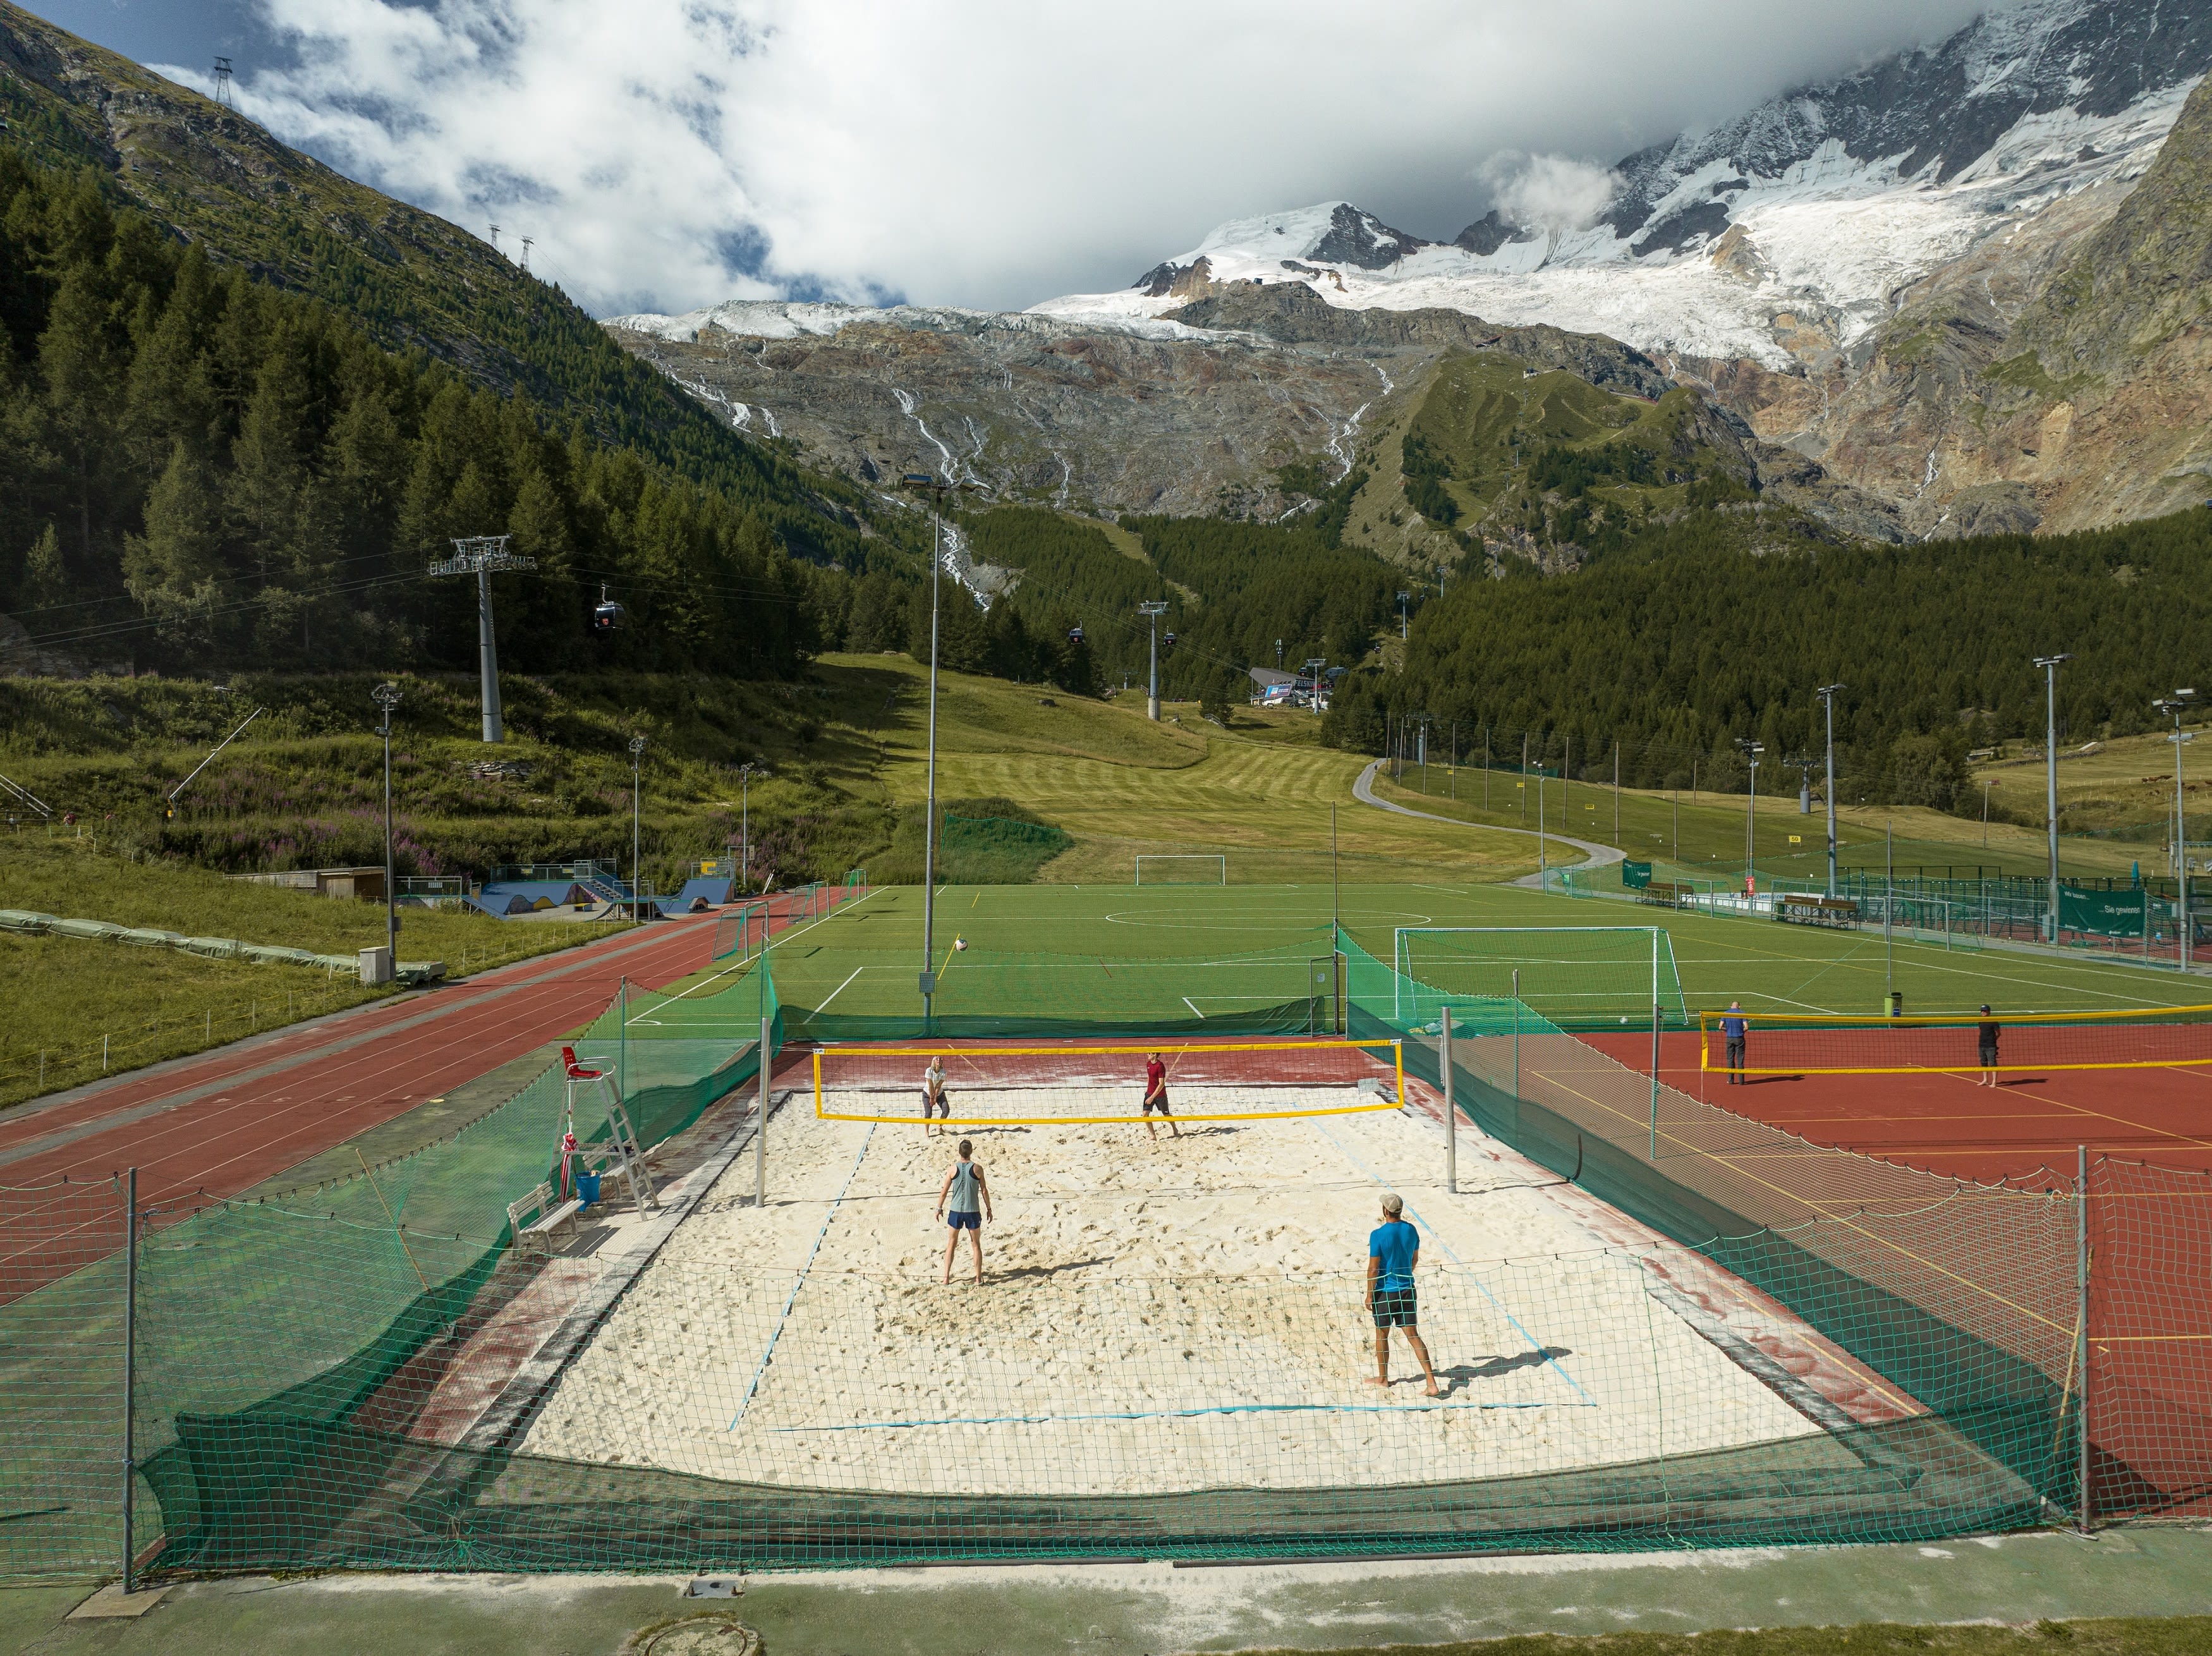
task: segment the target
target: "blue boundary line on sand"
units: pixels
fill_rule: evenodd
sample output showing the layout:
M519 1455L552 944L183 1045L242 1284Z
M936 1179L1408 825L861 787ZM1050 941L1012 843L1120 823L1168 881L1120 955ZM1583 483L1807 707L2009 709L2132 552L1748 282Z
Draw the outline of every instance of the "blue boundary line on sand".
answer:
M1587 1391L1549 1353L1547 1349L1495 1295L1480 1275L1469 1269L1450 1245L1409 1203L1407 1208L1422 1230L1435 1238L1437 1244L1455 1263L1462 1267L1505 1318L1536 1350L1547 1352L1545 1361L1593 1407L1598 1406ZM1376 1183L1395 1192L1397 1188L1372 1170L1359 1156L1316 1121L1311 1124Z
M751 1380L726 1429L735 1431L763 1379L781 1333L830 1227L859 1170L872 1142L874 1128L871 1123L845 1182L824 1217L806 1261L798 1274Z
M1054 1423L1191 1418L1218 1415L1300 1412L1401 1414L1418 1412L1476 1412L1485 1410L1596 1406L1593 1403L1559 1405L1543 1402L1504 1403L1392 1404L1254 1403L1211 1406L1171 1410L891 1420L771 1428L777 1434L1010 1423Z

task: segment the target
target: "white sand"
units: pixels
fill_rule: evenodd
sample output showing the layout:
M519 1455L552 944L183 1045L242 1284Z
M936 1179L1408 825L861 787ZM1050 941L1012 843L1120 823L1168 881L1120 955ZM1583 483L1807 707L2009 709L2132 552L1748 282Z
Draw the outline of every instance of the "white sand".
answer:
M1606 1248L1540 1190L1480 1187L1528 1170L1474 1154L1480 1135L1462 1135L1461 1194L1444 1193L1441 1128L1403 1112L1198 1128L1149 1140L1139 1126L970 1129L994 1197L980 1288L963 1235L951 1286L941 1286L946 1228L933 1211L956 1141L898 1126L818 1121L802 1093L769 1123L768 1209L752 1207L752 1157L741 1156L569 1369L520 1446L525 1452L794 1486L966 1493L1145 1493L1209 1488L1376 1485L1547 1471L1805 1436L1818 1429L1650 1297L1635 1255ZM1420 1324L1449 1396L1431 1404L1401 1336L1392 1336L1392 1386L1372 1387L1372 1330L1361 1306L1367 1242L1384 1188L1399 1190L1422 1232ZM992 1096L992 1114L1024 1113L1018 1093ZM831 1095L830 1109L874 1110L880 1101Z

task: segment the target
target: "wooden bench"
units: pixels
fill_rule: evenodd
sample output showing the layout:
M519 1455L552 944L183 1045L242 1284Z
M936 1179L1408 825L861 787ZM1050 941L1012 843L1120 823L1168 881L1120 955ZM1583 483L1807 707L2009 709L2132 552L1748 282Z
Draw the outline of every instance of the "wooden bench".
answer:
M1861 918L1861 908L1855 899L1816 895L1784 894L1775 899L1773 914L1778 922L1840 928L1856 927Z
M582 1202L574 1199L556 1202L550 1183L542 1182L524 1197L507 1206L516 1246L529 1251L542 1249L550 1253L552 1238L560 1227L574 1221L582 1209Z

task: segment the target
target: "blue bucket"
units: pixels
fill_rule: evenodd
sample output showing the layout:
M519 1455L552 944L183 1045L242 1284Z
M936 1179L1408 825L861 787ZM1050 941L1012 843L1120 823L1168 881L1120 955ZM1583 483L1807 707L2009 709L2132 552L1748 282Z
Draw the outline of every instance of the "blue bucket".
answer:
M574 1176L577 1196L586 1209L599 1202L600 1195L601 1176L598 1173L579 1170Z

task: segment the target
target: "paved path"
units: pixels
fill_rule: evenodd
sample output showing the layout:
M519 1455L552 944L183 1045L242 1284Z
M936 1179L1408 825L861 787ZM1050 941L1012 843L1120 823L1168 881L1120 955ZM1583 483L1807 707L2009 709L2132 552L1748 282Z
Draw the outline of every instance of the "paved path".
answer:
M1373 781L1385 760L1376 759L1364 769L1354 783L1354 796L1362 802L1385 811L1464 827L1478 828L1484 832L1513 834L1571 846L1585 854L1584 868L1598 868L1626 860L1624 850L1559 833L1470 823L1463 819L1416 809L1377 796L1373 790ZM1539 875L1528 875L1512 884L1532 885L1539 881Z

